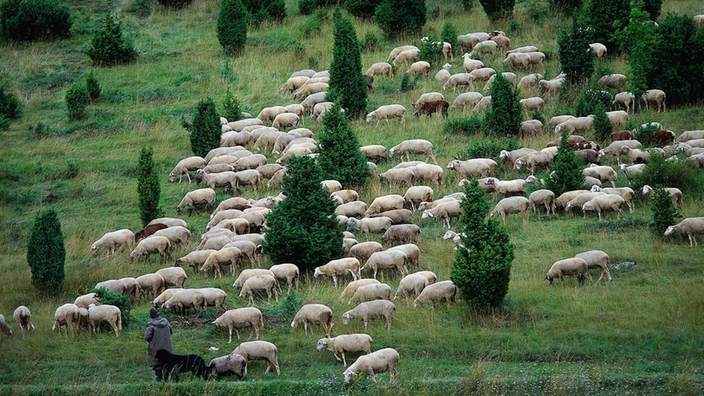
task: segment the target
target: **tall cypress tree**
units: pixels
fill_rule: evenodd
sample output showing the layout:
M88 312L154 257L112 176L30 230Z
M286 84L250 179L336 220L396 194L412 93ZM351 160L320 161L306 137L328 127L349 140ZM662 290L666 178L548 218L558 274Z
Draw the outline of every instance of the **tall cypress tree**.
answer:
M660 186L655 186L653 194L651 208L652 209L651 228L656 235L663 237L666 229L670 226L676 224L679 217L679 215L676 209L673 205L671 196L665 189Z
M140 213L140 217L144 226L145 226L152 220L160 216L159 202L160 196L160 187L155 165L153 158L153 148L149 147L143 147L140 152L140 156L137 169L138 173L138 184L137 189L139 197Z
M59 291L63 283L65 277L64 273L65 253L64 240L59 219L56 211L52 209L37 215L27 248L27 261L30 267L32 275L31 280L32 285L40 292L49 293L55 293Z
M546 187L558 196L567 191L575 190L581 188L583 184L583 179L582 170L583 164L581 160L576 156L572 147L568 141L568 133L566 129L563 129L560 142L554 163L553 171L547 180Z
M241 0L222 0L221 7L217 22L217 35L220 43L227 55L234 55L245 47L247 32L247 20L248 12Z
M367 89L366 80L362 73L362 68L360 47L354 27L350 19L342 16L338 7L333 14L334 24L333 34L334 38L333 59L330 68L330 77L329 88L325 101L337 102L344 108L348 116L355 118L365 113L367 102Z
M485 125L488 131L495 135L506 136L518 136L520 131L522 116L522 109L517 88L513 88L511 84L503 75L499 73L495 77L490 89L491 95L491 107L487 112L485 118Z
M290 262L305 270L315 268L343 255L342 232L335 215L335 205L327 189L320 184L323 179L323 170L308 156L300 156L290 159L283 180L283 193L288 197L277 205L267 217L266 222L268 226L267 236L263 248L275 263Z
M199 102L197 106L196 113L191 124L184 121L183 126L188 131L192 150L196 156L205 157L209 151L220 146L220 141L222 130L220 120L216 111L215 105L212 99L208 98Z
M594 70L594 55L589 51L590 35L586 27L575 22L573 24L570 32L565 31L561 31L557 39L562 71L566 74L569 81L574 84L580 84L585 82L592 74Z
M365 157L359 149L359 143L356 135L352 129L347 118L341 112L341 107L336 103L323 116L324 131L319 137L318 141L320 146L318 162L322 169L326 178L337 180L344 185L354 184L359 185L365 182L370 177Z
M461 238L464 246L458 246L451 271L450 278L459 289L463 298L478 310L485 310L498 307L507 294L510 278L511 264L514 257L513 246L505 229L499 225L497 220L485 220L489 210L489 204L476 179L472 180L465 188L465 196L460 203L463 213L460 218L463 234Z

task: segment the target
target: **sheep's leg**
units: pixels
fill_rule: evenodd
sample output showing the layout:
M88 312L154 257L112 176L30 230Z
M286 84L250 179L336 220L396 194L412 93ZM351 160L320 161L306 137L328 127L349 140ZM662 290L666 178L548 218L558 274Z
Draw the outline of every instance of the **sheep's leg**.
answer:
M334 286L337 288L337 277L333 275Z
M265 371L265 374L269 373L271 366L271 364L269 360L268 359L266 360L267 368Z
M304 323L304 332L307 337L307 321L302 322Z
M191 183L191 181L189 172L186 172L187 179L189 183L190 185ZM179 182L180 184L180 181Z
M278 292L274 289L275 300L278 302L279 301L278 298Z
M347 366L346 361L345 353L343 352L342 351L342 356L343 366L345 367ZM339 357L338 360L340 360Z
M391 318L389 317L386 318L387 327L387 331L390 331L391 327Z
M693 236L691 234L687 234L688 236L689 241L690 243L690 247L693 247Z
M266 291L267 291L268 299L268 304L270 304L271 296L271 292L268 288Z

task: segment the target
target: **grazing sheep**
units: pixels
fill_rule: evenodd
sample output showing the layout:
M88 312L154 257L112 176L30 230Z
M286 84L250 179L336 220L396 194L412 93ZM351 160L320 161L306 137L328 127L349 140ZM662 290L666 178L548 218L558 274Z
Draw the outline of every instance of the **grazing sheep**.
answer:
M252 305L254 301L253 294L255 292L267 292L267 303L271 303L271 294L274 293L276 302L278 299L278 292L276 288L277 283L276 278L269 275L259 275L247 279L243 285L239 297L249 296L249 305Z
M607 54L607 50L606 46L600 43L593 43L588 45L590 48L586 51L593 53L597 58L601 58L605 56Z
M193 156L184 159L178 162L174 169L169 173L169 181L174 184L176 176L179 176L179 183L183 182L182 181L182 176L185 174L189 183L191 183L189 172L204 168L207 164L203 158L197 156Z
M348 272L351 274L354 280L358 280L360 273L360 263L358 259L349 257L330 261L324 265L315 268L314 275L315 278L322 275L331 276L333 279L335 287L337 287L337 277L342 276Z
M500 160L509 162L513 164L516 160L527 155L531 153L536 153L537 151L533 149L527 148L523 148L519 149L510 151L504 150L501 151L499 156Z
M389 55L388 61L393 61L397 58L400 53L407 50L411 50L413 49L417 50L419 49L415 46L411 45L405 45L407 46L402 46L394 48Z
M4 333L8 336L13 334L13 331L6 322L5 319L4 315L0 314L0 341L2 337L2 333Z
M673 143L676 136L674 132L669 130L660 130L650 134L650 135L643 145L647 146L656 145L665 146Z
M393 225L386 231L382 237L382 242L389 243L393 245L407 243L411 243L416 244L419 235L421 231L417 225L413 224L403 224L399 225Z
M681 190L677 188L664 188L665 191L669 193L672 199L672 203L675 208L679 204L680 208L684 210L682 197L683 197ZM642 195L648 196L652 198L654 194L654 189L648 185L644 185L642 189Z
M593 117L577 117L575 118L571 118L556 126L554 130L556 134L561 133L562 129L566 129L570 134L591 132L593 129Z
M411 49L405 50L398 54L393 61L393 65L397 66L403 64L410 64L414 62L418 59L419 55L419 51L416 47L416 49Z
M28 333L30 329L34 331L35 327L31 320L31 312L27 307L22 305L17 308L13 313L13 319L18 325L21 332L21 336L23 340ZM0 321L0 327L4 327L1 325L4 324L4 318L3 317ZM9 332L12 334L12 331ZM2 330L5 331L5 329Z
M162 276L154 273L155 274L147 274L137 277L136 279L138 286L139 294L144 295L151 294L155 297L159 295L165 288L165 282Z
M632 213L634 212L634 203L635 193L632 189L628 187L612 188L602 188L594 185L591 189L592 192L603 192L607 194L619 195L624 199L629 208L629 212Z
M190 210L195 209L199 206L205 206L212 210L213 206L216 201L216 195L215 191L211 188L204 188L188 192L184 197L177 207L177 213L181 214L182 210L187 207Z
M402 274L408 274L408 270L406 266L406 263L408 259L404 251L388 249L390 250L373 253L368 259L364 266L359 271L363 271L368 268L373 270L373 278L376 279L378 271L381 271L381 279L383 283L383 279L384 270L389 269L398 269Z
M474 56L477 53L492 53L496 51L499 47L497 43L493 40L487 39L480 42L474 45L473 50L470 54L470 56Z
M298 90L294 92L293 99L298 100L302 98L307 97L313 94L325 92L329 89L329 84L322 82L312 83L308 82L308 83L304 85Z
M177 308L180 315L184 315L188 308L192 308L196 314L206 306L205 297L201 291L194 289L185 289L187 290L176 291L167 301L162 304L162 309L168 310L172 308Z
M614 189L615 187L615 181L618 176L616 172L609 166L597 166L593 165L588 167L583 170L583 176L587 177L587 176L596 178L603 182L609 181Z
M366 203L362 201L354 201L339 205L335 210L335 215L341 215L345 216L349 218L356 217L362 217L367 209Z
M613 132L611 135L612 141L627 140L633 140L635 136L633 132L628 130L619 130L621 131Z
M565 208L568 203L569 202L581 194L591 192L587 190L575 190L569 191L564 193L555 199L555 206L558 208Z
M241 272L239 276L232 286L241 288L244 284L249 278L257 276L268 275L275 279L275 275L270 270L266 269L246 269Z
M633 113L635 110L635 97L632 93L628 92L621 92L616 94L612 103L616 106L621 106L625 107L627 113Z
M607 193L595 192L588 192L586 193L580 194L573 199L569 201L565 207L565 212L569 212L573 209L576 208L581 210L584 204L588 202L595 197L599 195L604 195ZM584 213L585 218L587 213Z
M360 150L366 158L372 161L377 161L386 159L386 147L379 145L369 145L360 147Z
M700 27L704 26L704 14L700 15L697 15L693 16L693 22L697 28L702 28Z
M456 301L459 293L459 290L452 281L442 281L426 286L414 301L414 308L418 306L419 303L426 304L430 304L432 308L435 303L447 302L448 306L452 303Z
M90 304L99 305L101 305L100 304L96 298L96 293L87 293L89 294L82 295L76 298L74 302L74 306L75 305L79 308L87 308Z
M650 152L639 150L641 149L634 149L627 146L623 146L619 151L621 155L625 154L636 164L648 164L650 156Z
M154 233L153 236L161 236L166 237L169 241L171 246L180 245L189 245L189 239L191 236L191 232L187 228L180 226L176 226L174 227L169 227L165 229L159 230Z
M538 86L541 93L545 94L549 94L556 93L563 88L565 82L565 78L557 78L559 79L547 80L541 80L538 82Z
M109 280L100 282L95 285L94 289L98 289L103 288L115 293L124 295L126 290L126 286L124 282L120 280Z
M613 142L608 146L601 151L600 154L601 156L606 155L617 155L617 163L620 165L621 148L628 147L632 149L636 149L642 147L641 143L636 140L619 140Z
M164 278L164 287L173 286L179 288L183 288L185 282L187 278L186 272L182 268L178 267L166 267L155 272Z
M485 96L481 98L481 99L474 108L473 111L475 113L481 113L487 110L488 110L491 105L491 96Z
M360 263L365 263L372 254L384 250L381 244L374 241L370 241L366 242L359 243L355 245L351 248L349 252L349 256L354 257L358 259Z
M583 186L589 188L591 188L596 185L597 186L602 187L602 184L600 180L596 178L590 176L586 176L583 180Z
M627 112L622 110L618 110L616 111L612 111L606 112L607 117L612 124L614 128L619 128L624 127L629 120L629 116Z
M316 104L320 103L325 101L325 99L327 92L320 92L318 93L312 94L306 97L300 104L306 109L311 109L311 113L314 108Z
M231 265L231 275L234 277L235 269L239 267L239 261L242 253L237 247L222 247L220 250L212 252L205 261L200 269L200 271L207 273L212 269L214 274L214 280L218 277L222 277L221 269L222 265Z
M481 37L475 34L470 33L468 34L461 35L456 38L462 50L471 50L479 41L483 41L484 37L489 38L489 37L486 33L482 33Z
M596 210L598 214L599 220L602 220L602 213L606 212L608 217L608 212L614 211L618 212L617 218L624 214L621 207L626 201L619 195L606 194L608 195L602 195L596 196L582 206L583 212Z
M514 163L514 169L521 169L524 164L533 176L537 167L543 167L547 169L550 164L554 161L554 155L547 151L539 151L541 152L530 153L523 157L517 159Z
M277 355L277 347L272 343L264 341L248 341L240 344L230 355L234 355L237 354L242 356L246 361L255 360L266 360L267 368L264 374L268 373L272 365L274 366L277 372L277 376L280 375L280 370ZM245 373L246 375L247 369L245 365Z
M215 320L212 324L221 327L227 326L229 331L229 338L228 343L231 343L232 339L232 330L235 329L238 341L241 338L238 330L242 328L250 327L250 340L253 334L258 341L259 337L259 333L264 327L263 317L261 312L259 309L252 307L246 307L227 311Z
M694 130L690 131L687 131L683 132L679 137L678 135L677 141L682 142L687 142L691 140L693 140L704 139L704 130Z
M518 196L519 197L513 197L505 198L498 202L497 204L490 214L490 217L501 215L503 223L506 224L508 214L517 213L521 213L525 225L528 221L528 212L531 207L531 203L527 198Z
M287 112L288 113L282 113L276 116L273 122L272 127L279 129L292 128L296 128L300 119L300 116L296 114Z
M393 223L391 219L387 217L375 217L373 218L363 218L360 220L353 218L349 218L346 224L350 229L355 229L360 232L364 233L367 241L369 238L369 233L384 233L387 229L393 225Z
M55 321L52 327L52 331L56 332L58 331L60 332L61 327L64 327L65 335L68 336L68 328L71 327L72 323L77 323L73 326L78 326L79 315L78 308L75 304L65 304L56 309L54 317ZM4 316L2 320L4 323ZM75 335L75 330L73 332Z
M439 187L442 183L442 181L444 174L442 167L432 164L420 163L420 164L410 167L413 173L414 179L422 183L432 183Z
M530 98L519 100L522 106L524 111L536 110L542 113L544 112L544 106L545 104L543 99L539 97L530 97Z
M410 185L415 175L412 169L408 168L403 168L399 169L393 168L387 171L380 174L379 175L380 180L387 181L385 182L392 183Z
M432 188L425 186L414 186L408 188L405 193L403 197L406 203L410 203L413 211L415 211L415 205L424 202L431 202L433 199L433 192Z
M502 62L504 66L508 66L512 68L523 67L521 68L528 69L531 64L531 60L530 56L526 53L509 53L506 57L503 62Z
M605 273L607 275L608 281L613 281L608 268L608 264L609 256L605 252L598 250L592 250L575 255L575 258L579 258L585 260L589 269L595 268L599 268L601 272L600 276L597 281L598 283L603 277Z
M528 120L522 122L520 128L520 132L521 136L531 136L540 135L543 130L543 123L538 120Z
M394 104L388 105L381 106L375 110L367 114L366 119L367 124L373 120L373 119L377 119L377 127L380 120L386 120L388 126L389 124L389 119L400 118L402 125L406 126L405 125L405 118L404 114L406 110L405 107L399 104Z
M668 227L663 235L668 236L674 233L679 233L686 234L688 238L690 243L690 247L694 246L698 246L696 239L696 235L704 233L704 217L694 217L690 218L686 218L679 223Z
M359 304L353 309L346 312L342 315L343 321L343 325L347 325L352 319L359 319L364 323L365 331L368 330L369 319L382 318L385 320L388 332L391 328L391 317L396 308L396 307L391 301L385 300L373 300L375 301L364 302Z
M548 216L552 210L552 212L555 215L555 195L551 190L541 189L534 192L530 194L529 199L532 209L535 214L536 210L536 205L545 205Z
M313 335L313 328L312 326L314 323L319 324L324 328L327 337L330 337L330 333L334 324L332 320L333 318L333 311L328 307L321 304L306 304L297 312L291 324L292 329L303 323L304 325L304 329L306 336L308 326L311 326L311 332Z
M427 102L417 109L414 115L418 119L422 115L426 115L430 118L432 118L432 114L437 113L441 113L443 117L447 117L448 110L449 106L449 102L442 100Z
M462 212L459 201L454 200L450 202L443 203L431 209L427 209L423 211L422 215L422 219L431 218L436 218L441 225L444 221L449 230L452 218L458 218L461 216Z
M371 353L370 349L373 338L366 334L348 334L346 335L342 335L332 338L322 338L318 341L316 349L320 351L324 349L330 350L334 355L337 360L343 362L343 366L347 366L346 361L345 353L362 352L367 354ZM337 355L342 354L342 359Z
M234 374L241 380L246 372L247 363L245 358L238 354L230 354L223 356L211 359L208 365L208 377L210 378L219 379L220 377Z
M380 63L375 63L370 66L366 72L367 75L374 76L379 75L384 76L393 77L393 69L392 65L386 62L378 62Z
M474 108L484 96L480 93L476 92L465 92L457 96L452 105L451 108L454 109L461 107L463 111L468 107Z
M419 61L413 63L405 73L411 77L418 75L416 74L421 74L428 78L430 70L430 64L425 61Z
M115 250L123 246L131 247L135 242L135 235L130 229L122 229L120 230L106 233L98 240L92 244L91 249L94 255L97 255L101 248L106 248L107 255L114 254Z
M478 60L473 60L467 52L463 56L463 67L466 73L470 73L474 70L480 69L484 67L484 63L482 61Z
M345 383L349 383L353 375L358 375L362 373L372 376L372 380L376 383L375 374L381 373L389 371L390 375L390 382L395 382L397 375L397 370L394 368L400 359L398 352L394 349L390 348L385 348L378 351L361 356L347 369L342 373L345 379Z
M547 56L543 53L538 51L533 51L535 52L531 52L525 53L530 57L531 65L539 65L544 72L545 69L543 63Z
M584 284L585 277L592 280L588 270L588 264L583 258L569 258L557 261L553 264L547 273L545 279L552 285L554 279L559 278L562 284L564 285L564 278L570 276L577 276L580 286Z
M369 206L365 213L367 215L368 215L394 209L402 209L405 202L404 198L400 195L394 194L382 196L375 198Z
M331 196L338 197L341 199L343 203L347 203L351 202L358 201L359 197L359 195L356 191L349 189L345 189L347 190L343 190L337 191L331 194Z
M484 159L469 159L471 160L464 161L454 160L449 163L446 168L457 172L460 177L470 179L476 176L481 177L489 176L494 173L494 169L499 165L492 161L490 162Z
M598 164L600 159L598 151L591 149L584 149L580 150L577 150L574 152L577 157L581 159L585 165L589 164L594 163Z
M279 91L280 93L287 92L294 92L302 87L310 78L306 76L295 76L297 77L292 77L287 80L284 84Z
M180 258L176 260L175 265L180 266L187 265L193 267L195 273L197 273L197 269L203 265L210 255L217 250L208 249L206 250L198 250L190 253L185 256Z
M107 323L114 331L117 338L122 328L121 312L119 308L113 305L107 305L96 306L92 305L88 307L89 321L92 333L96 333L102 323Z
M626 79L625 75L621 74L611 74L602 76L598 81L598 84L604 87L612 88L617 89L621 88L625 88L626 84Z
M403 244L388 248L387 250L396 250L401 251L405 253L407 257L406 262L409 265L414 266L418 266L420 254L420 250L417 245L413 244Z
M298 104L290 104L286 106L285 107L289 113L291 113L295 114L299 117L301 121L304 125L304 121L305 109L302 105ZM274 124L276 124L276 119L275 119L273 127L278 127Z
M543 79L542 75L538 73L535 73L522 77L517 86L518 88L522 90L537 86L539 82Z
M295 282L296 289L298 289L299 269L296 265L288 263L283 264L273 265L269 270L274 273L275 277L279 283L285 280L287 283L288 288L287 293L290 293L292 287Z
M469 73L458 73L450 76L450 77L443 86L443 90L447 90L448 87L452 87L454 93L458 86L465 86L469 87L472 82L472 75ZM479 70L484 70L482 69L476 69ZM476 71L475 69L472 73Z
M409 297L416 296L420 295L423 289L429 285L428 278L420 274L414 273L416 274L410 274L406 276L400 281L399 286L393 299L396 300L402 298L408 299Z
M162 260L166 257L170 258L170 252L169 250L171 246L169 239L163 236L150 236L140 242L130 254L130 259L134 262L141 256L147 256L147 262L148 262L151 254L157 253L161 256Z
M657 89L651 89L646 91L641 97L646 106L646 110L649 110L651 104L657 108L657 112L659 113L661 108L664 113L666 110L666 95L664 91Z
M160 223L148 225L141 230L134 234L136 243L140 240L152 235L156 232L160 230L168 228L168 226Z
M515 74L511 72L503 72L500 74L510 82L512 86L516 86L515 85L517 81L517 78ZM489 92L497 74L493 74L488 80L484 87L485 91Z
M169 300L172 297L178 292L183 291L183 289L166 289L153 300L152 303L156 308L161 308L165 302ZM94 304L97 305L99 304Z

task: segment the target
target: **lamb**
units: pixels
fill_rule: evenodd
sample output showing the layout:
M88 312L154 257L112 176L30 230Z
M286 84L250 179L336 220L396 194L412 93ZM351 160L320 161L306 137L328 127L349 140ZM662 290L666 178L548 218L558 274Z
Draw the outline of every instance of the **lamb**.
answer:
M598 84L604 87L612 88L616 89L621 88L625 88L626 84L626 79L625 75L621 74L611 74L602 76L599 80Z
M140 242L130 254L131 261L134 262L141 256L147 256L147 262L148 262L151 254L158 253L162 259L166 256L170 258L170 254L169 250L171 246L169 239L163 236L150 236Z
M79 319L78 307L76 305L68 303L70 304L65 304L56 309L55 314L55 321L52 327L52 332L60 331L61 327L64 327L65 335L68 336L68 329L74 322L76 327ZM2 319L4 322L4 317ZM75 335L75 330L73 332Z
M527 224L528 220L528 211L531 207L531 203L527 198L518 196L519 197L513 197L505 198L498 202L494 209L490 214L490 217L501 215L503 223L506 224L508 214L517 213L521 213L522 215L524 224Z
M164 279L164 287L173 286L179 288L183 288L185 282L187 278L186 272L182 268L178 267L166 267L155 272L159 275Z
M285 92L293 92L297 90L305 84L310 78L306 76L295 76L297 77L292 77L287 80L284 84L279 91L280 93Z
M267 269L246 269L241 272L239 276L232 286L235 287L242 287L247 280L252 277L266 275L268 275L275 279L274 273Z
M22 305L17 308L13 313L13 319L18 325L21 332L21 336L23 340L28 333L30 329L34 331L35 327L31 320L31 312L27 307ZM0 320L0 328L4 322L4 318ZM12 334L11 330L9 334Z
M704 217L694 217L690 218L686 218L679 223L668 227L663 235L668 236L674 233L679 233L686 234L688 238L690 243L690 247L694 246L698 246L696 239L696 235L704 233Z
M157 296L165 289L165 284L164 280L162 276L158 274L146 274L136 278L138 286L139 294L145 295L150 294Z
M407 298L420 295L423 289L429 285L428 278L420 274L410 274L406 276L400 281L399 286L393 299L396 300L402 298Z
M400 118L402 125L406 126L405 125L405 118L404 114L406 110L405 107L399 104L394 104L388 105L381 106L374 111L367 114L366 119L367 124L373 120L373 119L377 119L377 127L380 120L386 120L389 126L389 119Z
M194 251L176 260L175 265L178 266L187 265L193 267L195 273L198 267L201 267L212 253L217 251L209 248L205 250L200 250Z
M603 182L609 181L614 189L615 187L615 181L618 176L616 172L609 166L597 166L593 165L588 167L583 170L583 176L588 176L596 178Z
M215 191L211 188L204 188L188 192L184 197L177 207L177 213L181 214L182 210L187 207L189 210L194 209L198 206L204 206L208 207L212 210L214 204L216 200L216 196Z
M321 304L306 304L297 312L291 324L292 329L303 323L304 325L304 329L306 336L308 326L311 326L311 332L313 335L313 328L312 326L314 323L319 324L324 328L327 337L330 337L330 333L334 324L332 320L333 318L333 311L328 307Z
M560 124L555 127L555 133L561 133L562 130L566 128L570 135L571 134L580 133L585 133L589 132L593 130L593 117L575 117L567 120Z
M208 377L211 378L218 379L222 376L235 375L241 380L246 372L247 363L245 358L238 354L230 354L223 356L211 359L208 365Z
M658 114L662 106L662 111L665 112L666 110L666 95L664 91L657 89L649 89L641 97L646 106L647 111L652 103L657 109Z
M605 252L598 250L592 250L575 255L575 258L579 258L584 260L587 263L588 269L596 268L600 268L601 272L600 276L597 281L598 283L603 277L605 273L607 275L608 281L613 281L608 268L608 264L609 256Z
M596 210L598 214L599 220L602 220L602 213L614 211L618 212L618 217L623 214L621 207L626 201L619 195L614 195L608 194L594 197L593 199L583 205L582 208L583 212Z
M114 254L115 250L123 246L131 247L135 241L135 235L128 229L122 229L120 230L106 233L98 240L92 244L91 249L94 255L97 255L101 248L106 248L107 255Z
M597 58L601 58L605 56L607 54L607 50L606 46L600 43L593 43L588 45L590 48L586 51L593 53Z
M249 305L253 305L253 293L265 291L268 297L267 302L270 303L272 291L274 293L276 301L278 301L278 292L276 289L277 282L275 278L269 275L261 275L259 276L251 277L244 282L239 296L242 297L249 296Z
M530 194L529 199L533 212L536 213L536 205L545 205L548 216L552 210L552 212L555 215L555 197L554 193L550 190L544 189L540 189L542 190L537 190Z
M384 76L393 77L393 68L390 63L384 62L378 62L380 63L375 63L370 66L366 72L367 75L373 76L380 75Z
M420 233L420 227L414 224L402 224L400 225L393 225L389 227L382 237L382 242L388 242L393 244L402 243L417 243L417 240Z
M366 334L348 334L346 335L342 335L332 338L322 338L318 341L316 349L320 351L324 349L330 350L334 355L337 360L343 362L343 366L347 366L346 361L345 353L362 352L366 354L370 354L371 343L373 342L372 337ZM337 355L342 354L342 359Z
M126 286L124 282L120 280L109 280L100 282L95 285L94 289L98 289L103 288L115 293L124 295L126 290Z
M476 92L465 92L457 96L452 105L451 108L454 109L461 107L463 111L468 107L474 108L484 96L480 93Z
M459 290L452 281L443 281L426 286L414 301L414 308L418 306L420 303L425 304L430 304L432 308L435 303L442 303L443 301L447 302L448 306L453 302L455 302L459 293Z
M432 118L432 114L437 113L441 113L443 117L447 117L448 114L449 102L442 100L437 101L433 101L425 103L422 107L418 108L414 114L417 120L421 115L426 115L430 118Z
M639 150L641 149L634 149L627 146L623 146L619 151L621 155L626 154L635 164L642 163L648 164L650 156L650 152Z
M231 343L232 339L232 331L234 327L237 337L240 341L240 335L238 330L242 328L250 327L250 333L249 340L255 333L255 339L259 340L259 332L264 329L264 325L262 313L259 309L252 307L247 307L226 311L211 324L221 327L227 326L229 331L229 338L228 343Z
M414 62L418 59L419 53L419 49L409 49L403 51L397 55L393 61L393 65L410 64Z
M368 215L394 209L399 209L403 208L405 201L403 197L399 195L395 194L390 195L382 196L375 198L369 206L365 213Z
M381 160L386 159L386 147L379 145L369 145L360 147L360 150L366 158L372 161L377 161Z
M520 132L521 136L529 136L533 135L533 136L542 134L543 128L543 124L538 120L529 120L521 122Z
M618 110L616 111L612 111L606 112L607 117L615 128L624 127L629 120L629 116L627 112L622 110Z
M263 341L248 341L240 344L230 355L234 355L237 354L242 356L246 361L253 360L266 360L267 368L264 374L268 373L272 365L276 368L277 376L280 375L280 370L277 355L277 349L275 345L269 342ZM245 366L245 375L248 369Z
M167 310L174 308L178 308L179 315L184 315L188 308L193 308L196 314L206 306L204 293L196 289L187 289L185 290L177 291L162 305L162 309Z
M365 331L368 331L368 324L370 319L381 318L385 319L388 331L390 331L391 327L391 316L397 307L391 302L387 300L373 300L375 301L364 302L359 304L353 309L346 312L342 315L343 321L343 325L347 325L352 319L359 319L364 323Z
M424 210L422 214L422 219L431 218L436 218L441 225L444 221L449 230L452 218L458 218L461 216L462 212L459 201L453 200L453 202L449 202L443 203L431 209Z
M551 152L541 151L540 152L530 153L525 156L518 159L514 162L514 169L520 169L524 164L528 167L526 168L531 172L531 176L535 174L535 169L539 167L543 167L547 168L554 160L554 157Z
M161 236L166 237L169 241L171 246L180 245L189 245L189 239L191 236L191 232L187 228L180 226L176 226L174 227L169 227L165 229L159 230L154 233L153 236Z
M169 180L172 184L174 182L177 175L179 176L179 183L183 182L182 181L182 176L185 174L189 183L191 183L189 172L204 168L206 164L205 160L201 157L193 156L184 159L178 162L174 169L169 173Z
M423 61L419 61L413 63L406 72L406 74L412 77L418 74L422 74L426 77L428 77L430 69L430 64L427 62Z
M89 294L82 295L76 298L74 302L74 306L75 305L79 308L87 308L90 304L99 305L101 305L100 304L96 298L96 293L87 293Z
M621 196L625 201L629 208L629 212L632 213L634 212L634 203L635 193L632 189L628 187L614 188L601 188L597 186L593 186L591 189L592 192L603 192L607 194L613 194Z
M322 275L331 276L333 279L335 287L337 287L337 278L349 272L355 281L359 278L360 270L360 263L358 259L354 258L341 258L343 259L332 260L326 264L315 268L314 275L315 278Z
M621 151L620 153L622 147L626 146L634 149L642 147L641 143L636 140L619 140L613 142L608 146L601 151L600 154L601 156L609 154L610 155L617 155L617 162L620 166L620 159Z
M354 257L358 259L360 263L365 263L372 254L384 250L381 244L374 241L370 241L366 242L359 243L354 246L350 249L349 256Z
M587 262L581 258L570 258L557 261L553 264L547 273L545 279L552 285L554 279L559 278L562 284L564 285L564 278L570 276L577 276L580 286L584 284L585 277L592 281L592 279L589 273Z
M406 266L406 263L408 259L404 251L388 249L389 250L373 253L360 271L362 271L368 268L373 270L373 278L376 279L378 271L381 271L381 279L383 283L383 270L397 268L402 274L408 274L408 270Z
M360 220L353 218L349 218L346 224L349 227L365 234L366 240L368 241L370 233L383 233L394 224L391 219L387 217L376 217L374 218L363 218Z
M300 119L299 115L292 113L288 112L286 113L282 113L276 116L273 122L272 127L279 129L292 128L296 128Z
M270 269L271 272L274 273L275 277L279 283L285 280L287 282L288 288L287 293L290 293L292 287L295 283L296 288L298 291L299 269L296 265L288 263L283 264L273 265Z
M381 373L389 371L390 375L390 382L394 382L396 378L397 374L395 367L400 359L398 352L394 349L390 348L385 348L378 351L361 356L347 369L343 373L345 379L345 383L349 383L353 375L359 375L360 373L364 373L372 377L372 380L376 383L375 374Z
M679 204L680 208L683 209L683 205L682 194L681 190L677 188L664 188L665 191L669 193L672 199L672 203L675 208ZM654 189L648 185L644 185L642 189L642 194L646 196L650 196L652 198L654 194Z

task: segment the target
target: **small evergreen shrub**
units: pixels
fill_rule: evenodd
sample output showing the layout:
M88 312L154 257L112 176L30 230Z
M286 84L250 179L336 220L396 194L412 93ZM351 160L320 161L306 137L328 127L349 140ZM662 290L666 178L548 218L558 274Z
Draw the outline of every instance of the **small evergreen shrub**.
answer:
M95 77L92 70L86 77L86 88L90 97L91 101L95 102L100 98L101 89L99 83Z
M112 66L117 64L133 62L137 57L137 53L130 42L127 41L123 36L120 22L115 20L109 13L105 19L103 26L96 31L92 39L91 45L87 52L94 65L101 66Z
M301 32L304 37L311 37L315 35L319 35L322 31L322 27L319 21L314 17L310 17L301 27Z
M239 101L231 92L229 88L227 88L225 98L223 102L223 113L224 117L230 122L237 121L243 118L241 114L242 110L241 105Z
M436 65L443 62L443 47L442 43L437 41L432 34L428 36L428 38L423 44L420 49L419 54L419 61L426 61L432 65Z
M159 209L160 191L159 178L153 158L153 148L149 147L142 147L137 168L137 189L139 200L140 217L144 227L153 219L160 217L162 211Z
M72 24L72 20L69 7L56 0L5 0L0 6L0 36L7 40L22 41L31 41L41 39L48 39L61 38L69 35Z
M443 127L443 133L448 134L474 135L482 131L482 121L480 117L476 115L473 115L468 117L459 117L455 116L445 119Z
M573 149L567 140L568 136L568 131L564 129L561 135L561 140L551 173L547 179L546 188L552 191L556 197L568 191L580 189L583 184L582 168L583 168L582 160L576 156Z
M636 127L635 138L637 140L644 143L647 141L651 134L660 130L660 128L652 123L649 122L644 125L646 126L640 125Z
M588 116L595 113L599 109L603 109L603 111L609 111L612 109L614 96L609 92L595 88L583 90L575 106L575 111L578 117Z
M392 37L420 31L426 23L427 15L425 0L383 0L377 8L375 12L375 20L387 37Z
M122 325L125 327L129 327L129 323L132 305L129 297L124 295L113 292L103 287L97 289L93 289L92 292L96 294L96 300L103 305L113 305L120 309Z
M247 18L248 20L247 10L240 0L223 0L217 22L217 33L219 42L227 55L234 55L243 49L245 45L247 37Z
M366 32L362 45L362 50L366 52L370 52L377 51L381 49L379 37L375 33L371 32Z
M377 7L382 0L346 0L345 5L346 10L354 16L359 18L368 19L373 17Z
M77 120L83 118L85 114L85 110L90 100L89 94L87 89L84 85L78 84L74 84L66 91L65 100L67 108L68 118L71 120Z
M189 5L192 1L193 0L158 0L159 3L166 8L173 9L178 9L183 8Z
M318 138L319 150L318 163L322 169L325 179L338 181L343 185L361 185L369 179L369 172L366 159L359 149L360 146L356 135L338 104L334 104L324 115L322 121L325 129Z
M586 24L593 30L589 33L593 42L598 42L607 46L609 53L616 53L617 46L613 36L616 30L615 23L619 22L621 27L627 25L630 13L630 0L592 0L587 7L585 16Z
M220 146L221 129L221 124L213 100L209 98L199 102L192 123L183 122L183 127L188 131L192 150L196 156L205 157L209 151Z
M673 205L670 194L663 188L657 185L654 189L651 206L652 213L651 222L651 228L655 234L661 237L664 237L664 232L668 227L677 223L679 218L677 211Z
M412 90L416 88L417 82L416 84L416 80L411 81L409 75L404 73L404 74L401 80L399 91L404 93Z
M58 293L65 279L64 268L66 252L65 253L64 238L61 229L61 224L54 209L37 214L27 248L27 261L31 270L31 283L38 292L51 295Z
M459 157L460 160L475 158L498 158L501 151L505 150L510 151L519 149L521 146L517 140L513 138L503 138L501 139L496 139L489 141L480 141L471 143L467 149Z
M536 109L535 109L531 115L531 119L539 121L544 125L545 125L545 120L544 116L541 112Z
M613 125L606 114L606 110L602 107L598 107L594 113L594 118L593 122L595 133L596 140L603 143L609 142L611 138L611 134L613 131Z
M17 119L21 113L21 105L15 94L6 89L4 86L0 86L0 115L4 117L6 120Z
M316 1L314 0L298 0L298 4L300 13L303 15L308 15L312 14L316 7Z
M574 22L570 32L564 31L560 32L557 39L559 53L562 70L566 75L567 79L573 84L580 84L589 79L594 70L594 55L590 52L588 52L591 41L590 34L586 27Z
M496 21L500 19L510 18L513 13L513 9L515 5L515 0L479 0L479 1L488 17L491 21Z
M492 98L491 108L486 113L484 121L484 127L485 131L497 136L519 136L522 119L522 106L519 99L519 93L518 89L513 87L509 81L500 73L496 75L490 90L490 94Z
M457 56L462 55L458 52L460 51L460 47L457 40L458 35L457 31L452 23L446 22L443 26L441 33L441 42L446 42L450 44L452 49L453 55L457 53Z

